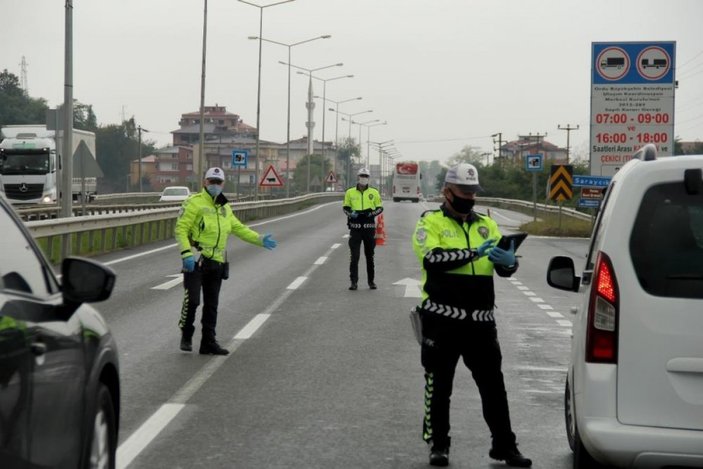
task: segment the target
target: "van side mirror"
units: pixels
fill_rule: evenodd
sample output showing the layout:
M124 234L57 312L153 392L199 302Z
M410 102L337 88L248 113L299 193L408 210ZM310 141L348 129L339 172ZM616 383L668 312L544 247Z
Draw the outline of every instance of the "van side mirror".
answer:
M575 276L575 270L573 261L570 257L562 256L555 256L550 260L547 271L547 283L554 288L570 291L577 292L580 284L580 277Z

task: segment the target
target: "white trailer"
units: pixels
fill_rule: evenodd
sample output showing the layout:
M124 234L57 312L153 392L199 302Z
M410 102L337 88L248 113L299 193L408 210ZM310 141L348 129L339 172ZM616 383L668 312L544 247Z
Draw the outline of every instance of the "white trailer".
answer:
M1 129L3 139L0 143L0 190L10 202L17 204L32 204L39 203L46 204L57 203L61 193L59 172L60 168L57 157L57 147L61 152L61 131L57 140L55 131L46 129L45 125L10 125ZM102 175L96 161L95 133L87 131L73 129L73 148L69 160L73 165L73 181L71 192L74 200L80 200L84 196L88 201L97 195L97 176ZM92 157L92 162L73 158L77 148L84 141ZM84 185L86 192L81 191Z

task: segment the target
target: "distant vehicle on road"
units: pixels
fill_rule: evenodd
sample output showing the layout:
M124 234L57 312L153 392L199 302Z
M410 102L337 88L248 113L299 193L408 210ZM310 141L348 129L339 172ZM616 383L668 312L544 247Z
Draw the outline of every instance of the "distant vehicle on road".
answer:
M160 202L182 201L188 198L191 194L189 188L184 186L169 186L164 189L159 199Z
M404 200L409 200L415 203L419 203L421 191L421 174L418 162L398 162L394 168L392 186L392 201L397 202Z
M114 468L120 415L120 385L117 347L103 317L87 303L103 301L110 296L116 279L113 271L94 261L77 258L66 258L61 265L61 284L30 234L4 197L0 195L0 228L2 232L3 261L0 266L0 468Z
M552 287L579 293L580 303L573 321L572 346L565 389L565 418L568 441L574 452L573 465L574 469L596 469L605 464L618 467L703 467L703 259L703 154L657 158L655 145L647 145L615 174L607 190L594 226L583 274L577 278L572 258L559 256L551 259L546 279Z

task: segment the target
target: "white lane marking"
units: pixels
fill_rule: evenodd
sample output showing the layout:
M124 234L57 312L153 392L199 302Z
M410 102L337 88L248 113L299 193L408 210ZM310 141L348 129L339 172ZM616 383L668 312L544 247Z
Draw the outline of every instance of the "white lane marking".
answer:
M522 291L526 291L529 290L529 287L523 286L517 286L517 289Z
M183 274L171 274L166 277L175 277L175 278L159 285L153 287L150 289L159 290L167 290L183 282Z
M556 321L560 326L568 327L572 327L572 323L570 320L566 319L560 319Z
M544 300L538 297L530 297L530 300L536 303L543 303L544 301Z
M553 318L564 318L563 314L554 311L550 311L546 313Z
M295 279L292 283L288 285L287 290L295 290L308 278L304 276L300 276Z
M496 218L492 215L497 215L498 217L515 224L519 224L521 223L519 220L513 219L502 214L500 211L496 210L491 210L491 218Z
M257 314L248 324L235 335L234 339L249 339L264 323L271 315L269 314Z
M551 310L553 309L552 306L551 306L547 304L539 304L537 305L540 309L545 310Z
M136 431L125 441L121 444L117 450L117 454L116 469L125 469L136 457L168 424L185 406L184 404L165 403Z
M415 279L409 278L405 278L393 283L393 285L398 285L405 286L404 297L409 298L407 297L416 298L421 298L421 289L420 287L421 281Z
M524 294L529 297L537 296L536 295L536 293L529 291L523 291L523 295Z
M339 202L332 202L325 204L321 204L304 211L276 218L269 219L256 223L248 224L249 227L255 227L264 225L310 213L328 205L335 205ZM101 262L105 265L112 265L134 259L142 257L179 246L176 242L165 246L147 251L106 262Z
M331 246L331 249L336 249L340 247L341 245L341 243L336 243Z
M323 256L324 257L319 257L314 263L314 264L319 265L321 265L325 263L328 258Z

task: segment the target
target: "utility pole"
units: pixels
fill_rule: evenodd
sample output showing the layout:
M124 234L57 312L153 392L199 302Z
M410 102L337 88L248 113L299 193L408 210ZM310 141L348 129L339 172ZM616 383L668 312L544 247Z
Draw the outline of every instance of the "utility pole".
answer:
M203 169L204 147L204 123L205 101L206 60L207 19L207 0L204 0L203 32L202 53L201 76L200 104L199 123L198 160L193 169L196 173L194 184L194 188L198 188L198 182L203 179L204 175ZM141 193L141 173L140 175L139 185ZM141 170L141 158L138 165ZM258 151L258 139L257 141L257 153ZM257 123L257 133L258 131L258 121Z
M138 168L139 188L139 192L142 193L142 144L141 135L142 131L148 133L148 130L144 129L140 126L137 127L138 133Z
M576 127L572 127L568 123L565 128L560 125L558 125L558 129L561 130L566 130L567 132L566 160L566 164L569 164L570 140L570 131L579 129L579 125L577 123Z
M499 162L502 162L502 148L503 144L502 137L502 132L497 132L499 133L492 134L491 137L493 137L493 143L495 146L496 140L495 138L497 135L498 139L498 154L497 158ZM494 150L495 152L495 148L494 146Z

